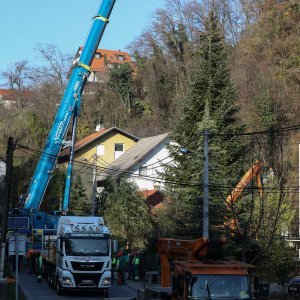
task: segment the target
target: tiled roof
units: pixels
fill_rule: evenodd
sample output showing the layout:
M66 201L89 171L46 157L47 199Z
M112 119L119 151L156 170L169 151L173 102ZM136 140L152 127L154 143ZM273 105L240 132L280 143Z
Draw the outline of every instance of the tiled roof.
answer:
M148 137L140 139L138 142L127 151L123 153L120 157L110 164L108 168L97 177L97 180L100 181L106 180L107 177L112 176L116 176L121 175L122 172L125 172L140 161L151 151L161 143L168 138L169 133L165 133L156 136Z
M163 194L158 190L142 190L141 192L145 200L145 203L149 206L153 207L157 205L161 202L163 201Z
M110 64L120 64L129 63L133 66L134 62L132 60L130 56L127 52L115 50L99 49L97 49L97 50L91 64L91 70L97 72L106 72L110 71L109 63ZM82 47L81 46L77 52L81 51ZM97 56L100 55L99 59Z
M18 92L17 90L13 89L0 89L0 94L1 98L3 98L8 100L12 99L11 100L15 99ZM22 96L26 96L25 97L30 95L30 92L28 91L21 91Z
M101 137L102 137L109 133L113 131L117 131L117 132L122 134L134 140L139 140L139 138L118 128L114 127L110 127L112 128L104 128L100 129L100 131L95 132L89 135L76 143L75 146L74 152L75 152L82 148ZM64 149L64 150L60 152L59 157L65 157L63 156L69 155L70 149Z

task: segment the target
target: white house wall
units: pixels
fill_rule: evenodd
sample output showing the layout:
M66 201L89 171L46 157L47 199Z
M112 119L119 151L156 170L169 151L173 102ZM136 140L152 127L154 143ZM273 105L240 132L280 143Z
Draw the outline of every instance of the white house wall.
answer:
M165 185L161 181L161 175L158 174L164 171L162 164L166 164L172 160L170 156L169 152L165 146L171 142L168 138L164 143L162 143L150 152L136 165L132 168L128 170L132 180L136 183L140 190L151 190L161 188ZM147 167L147 172L145 177L140 176L139 173L140 167Z

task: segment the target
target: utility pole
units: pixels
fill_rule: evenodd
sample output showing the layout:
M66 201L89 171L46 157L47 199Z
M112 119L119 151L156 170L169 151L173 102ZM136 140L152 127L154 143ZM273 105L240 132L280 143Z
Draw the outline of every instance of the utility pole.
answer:
M203 237L209 238L209 146L208 141L209 133L206 129L204 132L204 165L203 186Z
M6 155L6 166L5 187L4 197L2 221L1 242L1 246L0 267L0 281L1 281L5 280L3 276L4 276L4 270L5 252L6 246L7 226L7 222L10 198L11 190L11 179L12 175L13 157L14 146L13 143L13 139L14 138L10 137L8 139Z
M97 184L96 177L97 161L97 154L94 154L93 157L93 179L92 196L92 216L95 216L95 207L96 191Z

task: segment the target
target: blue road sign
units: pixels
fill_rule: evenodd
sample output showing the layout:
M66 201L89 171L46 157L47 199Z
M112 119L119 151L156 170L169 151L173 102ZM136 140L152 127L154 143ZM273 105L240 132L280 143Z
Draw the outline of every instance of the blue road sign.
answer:
M20 230L24 229L28 230L29 228L29 218L27 217L8 217L8 230Z

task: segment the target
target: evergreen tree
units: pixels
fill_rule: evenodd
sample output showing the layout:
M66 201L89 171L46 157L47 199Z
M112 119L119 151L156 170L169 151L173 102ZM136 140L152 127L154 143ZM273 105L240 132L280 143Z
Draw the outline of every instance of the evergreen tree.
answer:
M191 155L182 154L179 150L179 146L172 146L171 150L174 160L173 166L166 168L167 179L175 184L169 185L168 189L172 195L173 205L176 201L177 221L177 234L188 237L200 237L202 230L202 193L203 189L202 182L203 156L203 131L207 129L212 136L209 143L210 153L210 168L209 172L210 184L210 233L214 236L219 225L223 224L225 212L225 204L224 200L230 189L224 189L241 175L241 165L238 158L245 155L245 142L232 136L236 133L242 132L243 128L240 124L236 114L238 110L235 104L237 96L236 91L230 79L230 71L228 67L228 48L225 43L219 27L219 22L214 14L210 13L206 26L206 30L201 36L199 47L194 55L195 61L191 76L188 98L185 103L183 117L179 121L173 133L173 138L180 147L185 147L190 151Z
M52 175L51 174L51 179L45 193L43 200L41 204L40 210L44 211L59 210L60 204L64 196L65 180L65 172L57 168L58 169L54 169Z
M91 205L88 201L85 189L82 183L81 177L78 175L79 176L74 176L74 179L72 183L71 193L70 197L69 210L76 215L90 215L91 209Z
M110 79L108 82L108 86L112 88L113 91L117 93L122 101L125 105L128 110L129 114L131 111L131 109L133 105L133 85L132 74L133 70L129 63L125 63L118 68L112 70L111 72Z
M101 212L114 235L120 240L126 241L132 247L136 247L143 248L146 243L146 238L151 229L151 224L148 209L140 192L134 183L125 179L121 179L118 181L111 179L106 184L104 193L101 197L103 206Z

